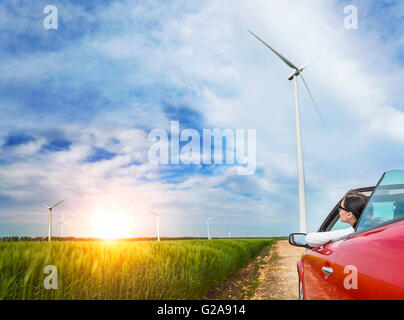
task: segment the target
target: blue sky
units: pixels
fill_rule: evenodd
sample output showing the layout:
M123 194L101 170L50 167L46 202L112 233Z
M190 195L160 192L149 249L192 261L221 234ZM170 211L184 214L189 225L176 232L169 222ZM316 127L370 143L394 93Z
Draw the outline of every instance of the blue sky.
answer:
M319 59L305 71L305 76L325 120L326 128L321 124L308 95L300 83L301 114L307 193L308 230L316 230L330 210L348 189L376 184L384 171L403 168L404 147L402 80L404 56L403 29L404 5L398 1L330 1L320 4L316 1L171 1L52 1L58 9L58 30L46 30L43 25L45 1L5 1L0 6L0 235L47 235L47 213L41 205L69 198L55 212L55 223L65 213L66 234L78 236L97 236L96 222L99 216L125 221L127 234L133 236L154 236L155 220L150 210L164 210L161 231L163 236L206 236L205 218L212 216L212 236L268 236L285 235L298 230L295 134L292 83L287 80L290 70L270 52L245 31L251 29L299 66L319 55ZM169 129L171 120L178 120L183 128L255 129L257 133L257 170L253 176L238 176L236 166L152 165L147 160L147 133L156 128ZM345 30L343 9L347 5L358 6L359 30Z

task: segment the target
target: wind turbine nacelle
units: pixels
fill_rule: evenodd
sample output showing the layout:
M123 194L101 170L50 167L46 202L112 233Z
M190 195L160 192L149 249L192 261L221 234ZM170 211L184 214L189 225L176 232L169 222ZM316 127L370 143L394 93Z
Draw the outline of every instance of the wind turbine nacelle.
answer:
M288 80L293 80L294 77L300 74L300 70L295 70L293 73L288 76Z

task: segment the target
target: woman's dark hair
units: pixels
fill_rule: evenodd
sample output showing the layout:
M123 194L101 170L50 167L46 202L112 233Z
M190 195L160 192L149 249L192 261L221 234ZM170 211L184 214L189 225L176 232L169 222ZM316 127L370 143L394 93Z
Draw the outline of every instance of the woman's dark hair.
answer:
M352 193L347 195L346 195L344 199L344 205L346 209L354 214L354 215L359 221L359 218L369 198L366 196L362 194L356 193Z

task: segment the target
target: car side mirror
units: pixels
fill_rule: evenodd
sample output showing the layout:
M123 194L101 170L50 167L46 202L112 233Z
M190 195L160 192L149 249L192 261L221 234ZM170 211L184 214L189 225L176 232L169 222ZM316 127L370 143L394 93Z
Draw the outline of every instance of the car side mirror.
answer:
M304 247L309 249L313 248L309 246L306 241L305 238L307 234L303 233L293 233L289 235L289 244L295 246L300 247Z

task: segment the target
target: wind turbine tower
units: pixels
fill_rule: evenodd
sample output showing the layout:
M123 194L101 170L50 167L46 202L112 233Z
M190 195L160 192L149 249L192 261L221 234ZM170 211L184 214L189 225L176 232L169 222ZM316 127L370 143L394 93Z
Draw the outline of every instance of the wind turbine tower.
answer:
M207 230L208 240L211 240L210 234L210 230L209 221L213 219L215 217L210 217L206 220L207 226Z
M293 81L294 85L295 107L296 137L298 182L298 193L299 215L299 228L301 233L307 233L306 210L306 202L305 179L303 158L302 143L300 119L299 103L298 98L298 85L297 78L300 76L311 98L317 112L324 125L324 122L312 95L302 74L303 70L309 66L315 59L299 68L271 47L256 35L249 30L247 31L251 34L268 48L284 62L288 66L294 70L288 77L288 80Z
M160 242L160 219L161 213L160 213L153 211L151 212L156 216L157 230L157 241Z
M48 226L48 240L50 243L52 236L52 210L61 203L65 201L66 199L63 200L53 205L52 206L43 204L49 211Z
M64 212L62 215L62 221L57 224L60 224L61 226L61 236L63 239L64 235L64 225L66 224L65 221L64 216Z

